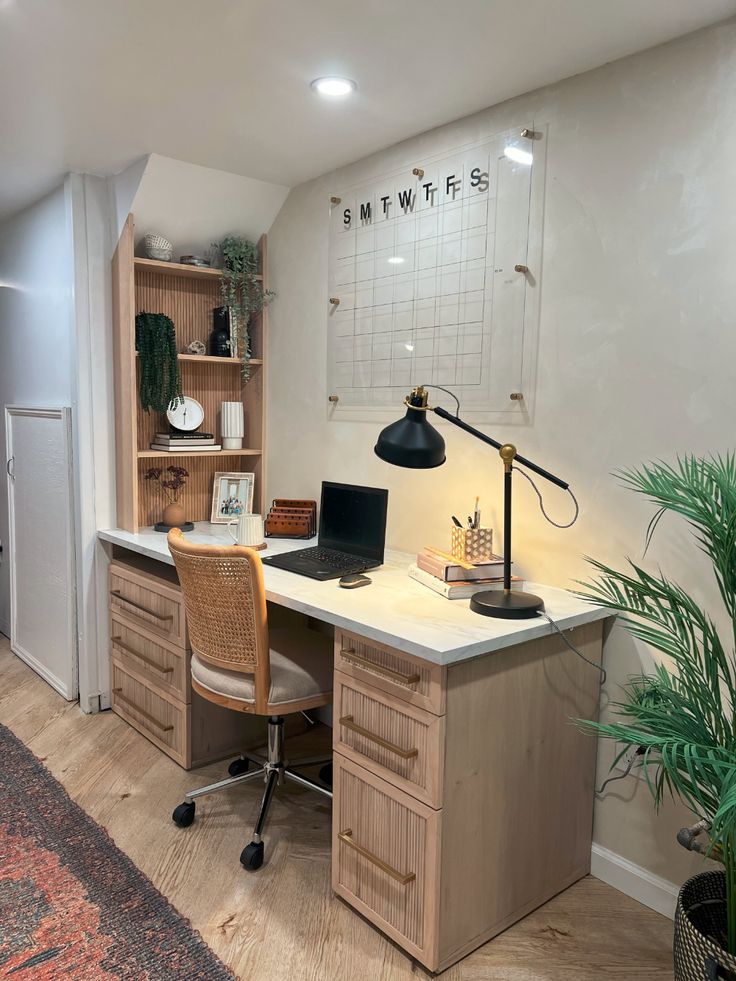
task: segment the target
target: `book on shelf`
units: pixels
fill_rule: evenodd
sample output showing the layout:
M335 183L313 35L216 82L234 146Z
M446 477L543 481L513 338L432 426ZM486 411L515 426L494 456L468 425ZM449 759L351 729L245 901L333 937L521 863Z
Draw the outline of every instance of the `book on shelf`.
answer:
M467 599L479 592L490 590L503 590L503 577L499 577L467 582L447 582L422 569L415 564L409 567L409 577L422 584L448 599ZM524 589L524 582L519 576L512 576L512 588L519 589Z
M153 438L155 442L180 442L203 441L208 441L214 443L215 439L214 434L206 433L197 431L195 432L181 432L155 433Z
M219 452L222 448L221 444L200 444L189 441L185 443L164 444L157 442L153 442L149 445L151 449L163 452L168 452L172 454L179 454L196 451L201 452Z
M416 564L421 569L447 582L458 582L462 583L486 579L497 578L502 575L503 565L503 558L495 555L491 561L478 564L473 564L472 568L466 568L425 549L418 554Z
M169 449L192 449L196 448L203 449L210 448L217 444L214 439L207 440L165 441L154 439L151 445L157 447Z

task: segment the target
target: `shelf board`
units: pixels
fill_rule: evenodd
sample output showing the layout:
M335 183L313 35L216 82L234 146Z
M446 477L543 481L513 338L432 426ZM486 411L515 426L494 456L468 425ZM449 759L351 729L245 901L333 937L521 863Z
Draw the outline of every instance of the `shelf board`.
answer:
M187 457L211 457L216 458L225 457L258 456L262 455L262 450L258 449L241 449L239 450L223 450L217 451L197 450L193 450L176 453L176 452L153 450L142 450L138 451L137 455L139 459L162 459L172 457L180 458Z
M146 270L164 273L172 276L193 278L216 279L221 278L222 270L210 267L195 266L140 257L134 257L134 269ZM262 276L258 275L256 279L262 282Z
M242 369L243 363L239 358L223 357L203 355L180 354L177 355L179 361L188 362L223 364L230 366L238 366ZM249 362L250 366L259 366L263 364L263 359L251 358Z

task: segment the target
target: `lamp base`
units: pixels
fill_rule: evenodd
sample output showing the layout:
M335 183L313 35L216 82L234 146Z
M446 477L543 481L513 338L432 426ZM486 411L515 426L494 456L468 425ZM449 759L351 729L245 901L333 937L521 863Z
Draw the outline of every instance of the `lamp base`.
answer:
M484 616L508 619L520 619L533 618L540 612L544 610L544 600L538 596L518 590L500 591L489 590L477 593L470 598L470 610Z

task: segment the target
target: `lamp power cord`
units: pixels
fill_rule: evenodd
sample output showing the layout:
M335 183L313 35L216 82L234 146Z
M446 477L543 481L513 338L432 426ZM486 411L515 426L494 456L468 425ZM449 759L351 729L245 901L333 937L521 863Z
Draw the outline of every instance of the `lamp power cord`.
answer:
M544 610L540 610L537 615L547 620L551 626L555 629L567 647L583 661L600 673L601 677L601 687L606 683L607 677L607 673L603 667L587 657L570 642L558 625Z
M535 482L527 472L518 466L514 466L514 471L525 477L531 485L538 498L541 511L546 520L555 527L559 529L566 529L570 527L577 521L579 514L579 504L572 490L568 487L567 492L570 496L574 504L574 514L571 520L567 523L558 523L550 517L545 509L543 497Z

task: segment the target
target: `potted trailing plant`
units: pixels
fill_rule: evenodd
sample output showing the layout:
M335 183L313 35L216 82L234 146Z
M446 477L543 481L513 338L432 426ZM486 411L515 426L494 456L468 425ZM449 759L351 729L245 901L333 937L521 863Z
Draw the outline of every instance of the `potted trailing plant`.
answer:
M634 750L657 807L667 794L679 799L697 816L698 824L677 836L690 849L699 832L707 831L709 842L695 849L722 863L724 869L700 873L683 885L677 904L675 932L675 977L680 981L709 978L736 978L736 726L733 713L736 701L736 456L719 457L686 456L673 465L657 463L619 474L626 486L648 498L657 508L647 533L647 546L661 517L668 513L680 515L689 523L697 544L710 560L728 623L727 637L718 630L714 616L660 570L654 575L631 561L624 572L595 561L596 577L584 585L584 596L618 613L629 632L665 656L652 673L632 678L624 689L624 699L613 704L614 722L582 722L582 726L624 746L617 759Z
M140 366L139 398L142 408L147 411L151 409L162 414L166 412L172 402L178 402L182 396L181 379L176 347L174 323L165 314L141 312L136 316L135 327L135 340Z
M162 517L162 524L168 528L181 527L186 524L186 512L180 501L182 493L189 475L187 470L181 467L170 466L164 469L160 468L149 468L144 475L145 479L158 484L164 495L165 499L169 502L164 509Z
M221 280L221 295L223 307L229 308L236 330L239 355L243 362L244 377L248 377L251 354L250 321L252 316L261 311L274 294L272 290L264 290L258 271L259 258L256 245L245 238L234 236L227 236L219 243L213 243L213 248L218 250L222 256L223 270Z

